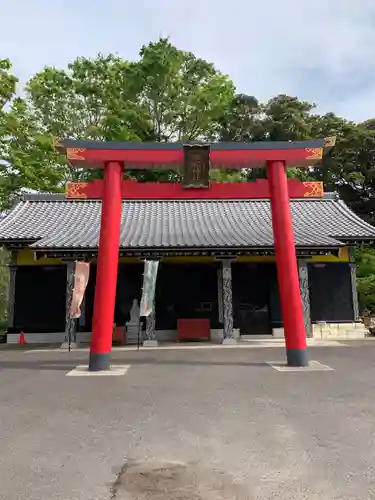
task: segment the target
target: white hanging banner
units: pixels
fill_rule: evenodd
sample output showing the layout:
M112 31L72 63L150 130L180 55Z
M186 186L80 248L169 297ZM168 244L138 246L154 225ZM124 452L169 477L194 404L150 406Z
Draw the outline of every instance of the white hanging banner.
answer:
M155 260L146 260L144 263L144 268L143 285L141 301L140 306L140 316L145 317L149 316L153 311L154 307L154 303L156 284L157 275L158 271L159 261Z
M74 286L70 312L70 318L74 319L81 317L81 306L87 285L89 278L90 264L86 262L75 261L75 267Z

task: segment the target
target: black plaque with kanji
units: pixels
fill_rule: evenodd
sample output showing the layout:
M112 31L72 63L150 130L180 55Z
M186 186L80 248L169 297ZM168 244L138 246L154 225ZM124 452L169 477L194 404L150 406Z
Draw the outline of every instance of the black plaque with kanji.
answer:
M209 188L210 159L210 145L184 145L184 167L183 184L185 188Z

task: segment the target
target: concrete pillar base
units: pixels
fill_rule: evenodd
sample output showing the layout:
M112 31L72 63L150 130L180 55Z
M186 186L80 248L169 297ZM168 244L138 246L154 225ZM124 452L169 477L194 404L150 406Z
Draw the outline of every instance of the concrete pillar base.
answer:
M72 350L80 347L79 343L75 342L71 342L70 346ZM69 343L67 342L63 342L60 348L68 350L69 348Z
M237 345L237 340L234 338L224 338L222 344L225 345Z
M96 353L90 352L89 363L89 371L93 371L93 372L110 370L110 353Z
M272 333L273 337L276 338L282 339L285 338L284 329L285 328L273 328Z
M309 364L307 354L307 350L305 349L294 349L288 348L286 349L287 357L287 365L289 366L302 367L309 366Z

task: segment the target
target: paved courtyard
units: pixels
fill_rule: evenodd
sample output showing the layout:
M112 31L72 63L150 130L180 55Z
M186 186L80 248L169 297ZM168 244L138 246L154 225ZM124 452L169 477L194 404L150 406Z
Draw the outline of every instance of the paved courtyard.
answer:
M372 498L375 486L375 341L369 340L344 346L310 348L310 358L331 367L335 371L301 372L278 372L263 362L284 360L283 348L194 349L186 350L118 351L113 356L114 364L130 366L125 375L110 377L67 377L66 373L87 361L87 352L31 352L0 348L0 500L114 500L121 499L180 500L285 499L364 500Z

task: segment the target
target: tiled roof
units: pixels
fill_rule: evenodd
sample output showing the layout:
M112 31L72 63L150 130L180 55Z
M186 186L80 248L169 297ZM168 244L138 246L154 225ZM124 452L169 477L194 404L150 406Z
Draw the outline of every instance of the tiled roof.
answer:
M273 246L273 239L270 206L269 201L262 200L218 201L131 201L123 203L121 237L121 247L126 249L165 248L268 248ZM60 195L25 195L23 201L19 202L6 218L0 221L0 241L29 241L32 248L39 249L74 249L94 248L98 246L101 206L100 201L80 200L66 200ZM338 247L346 240L366 240L375 239L375 228L361 220L341 201L332 196L328 196L323 199L302 199L290 201L292 212L296 245L303 248L318 247Z

